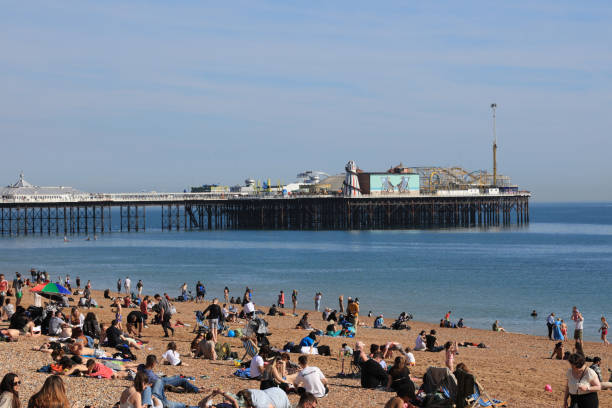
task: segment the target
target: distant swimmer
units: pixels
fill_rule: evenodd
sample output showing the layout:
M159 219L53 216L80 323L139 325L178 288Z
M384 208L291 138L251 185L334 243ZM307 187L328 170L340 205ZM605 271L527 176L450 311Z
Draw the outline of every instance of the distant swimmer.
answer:
M86 236L88 237L84 240L86 241L90 241L91 240L89 236Z
M531 313L532 318L533 317L537 317L538 315L536 311L537 310L533 310Z
M67 237L68 236L64 236L64 241L65 243L70 242Z
M98 236L97 238L97 235L94 235L93 239L96 240L97 240Z

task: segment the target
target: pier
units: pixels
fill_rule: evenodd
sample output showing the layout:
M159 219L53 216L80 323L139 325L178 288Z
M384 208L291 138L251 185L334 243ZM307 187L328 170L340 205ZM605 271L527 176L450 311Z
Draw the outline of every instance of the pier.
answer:
M512 194L449 196L429 195L407 196L369 196L353 197L331 196L229 196L201 193L135 194L86 194L68 199L17 199L0 201L0 236L41 234L54 234L63 235L142 231L147 229L147 208L161 208L161 228L168 231L189 230L364 230L491 227L529 224L529 192L517 192Z

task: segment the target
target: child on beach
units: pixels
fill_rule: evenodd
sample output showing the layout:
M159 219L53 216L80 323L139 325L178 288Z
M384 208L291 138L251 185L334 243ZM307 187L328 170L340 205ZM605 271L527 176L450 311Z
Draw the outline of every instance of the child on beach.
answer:
M162 359L166 365L171 365L176 366L187 365L183 364L180 358L180 354L177 351L177 347L175 342L170 342L167 347L167 351L162 354Z
M607 339L607 334L609 326L609 325L604 316L602 316L601 319L601 326L599 330L601 333L601 339L605 345L608 345L609 343Z
M457 343L448 341L449 342L446 342L444 346L445 350L445 363L448 368L452 373L454 370L454 357L457 352Z
M561 320L561 333L563 337L563 341L566 341L567 339L567 326L564 322L564 320Z

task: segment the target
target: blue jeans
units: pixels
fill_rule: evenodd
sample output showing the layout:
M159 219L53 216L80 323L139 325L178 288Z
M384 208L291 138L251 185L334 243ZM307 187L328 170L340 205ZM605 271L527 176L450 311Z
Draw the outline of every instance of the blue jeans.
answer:
M164 408L187 408L187 405L179 402L168 401L163 388L167 385L178 386L183 386L188 393L196 393L200 390L192 384L186 379L179 376L174 376L172 377L163 377L156 380L152 387L147 387L142 393L142 405L153 405L152 399L152 395L162 401Z
M87 347L92 348L94 347L94 339L92 337L85 335L85 336L87 340Z

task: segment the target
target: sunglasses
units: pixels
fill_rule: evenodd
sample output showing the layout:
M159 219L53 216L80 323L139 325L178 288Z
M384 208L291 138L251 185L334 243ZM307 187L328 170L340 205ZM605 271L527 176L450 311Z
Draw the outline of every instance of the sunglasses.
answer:
M21 385L21 381L16 381L18 382L14 382L13 385L14 386Z

